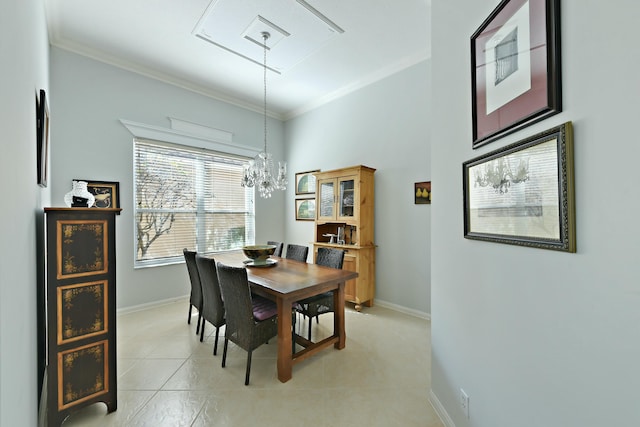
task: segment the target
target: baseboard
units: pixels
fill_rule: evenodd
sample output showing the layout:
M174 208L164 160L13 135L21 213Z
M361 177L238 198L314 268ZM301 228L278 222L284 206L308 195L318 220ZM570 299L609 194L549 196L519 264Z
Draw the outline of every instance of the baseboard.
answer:
M430 313L423 312L418 310L412 309L402 306L381 300L375 299L373 304L386 308L406 314L421 318L427 320L431 320L431 316Z
M116 311L118 315L127 314L177 302L188 300L189 295L185 295L177 297L141 304L118 309ZM376 305L409 315L427 320L431 320L431 316L430 313L423 312L418 310L412 309L399 305L376 299L374 302Z
M453 421L442 404L441 403L438 398L435 394L431 388L429 395L429 400L431 404L443 423L447 427L456 427Z
M123 308L116 310L117 315L127 314L132 313L139 311L157 307L173 303L178 302L188 301L189 295L184 296L176 297L142 304Z

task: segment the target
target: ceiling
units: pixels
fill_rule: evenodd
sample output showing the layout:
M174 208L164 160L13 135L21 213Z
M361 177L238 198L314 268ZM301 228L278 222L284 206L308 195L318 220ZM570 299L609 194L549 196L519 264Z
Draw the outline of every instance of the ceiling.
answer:
M430 54L430 0L76 0L45 0L50 40L52 45L65 49L260 112L263 108L263 30L272 34L267 41L267 94L269 114L282 119L293 117L428 58Z

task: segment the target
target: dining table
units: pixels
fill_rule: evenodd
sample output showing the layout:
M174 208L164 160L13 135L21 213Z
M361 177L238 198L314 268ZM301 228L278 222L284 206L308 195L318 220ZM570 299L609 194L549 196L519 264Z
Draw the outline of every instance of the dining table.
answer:
M280 382L286 382L292 378L293 365L333 345L335 349L342 350L346 345L345 322L345 296L344 292L345 282L358 276L357 272L339 269L272 256L268 265L251 265L241 250L232 252L216 253L211 255L217 262L231 266L246 268L249 283L253 291L276 302L278 321L277 350L277 375ZM317 342L313 342L292 331L292 307L297 301L331 291L333 292L334 304L334 327L333 334ZM294 340L303 349L295 352Z

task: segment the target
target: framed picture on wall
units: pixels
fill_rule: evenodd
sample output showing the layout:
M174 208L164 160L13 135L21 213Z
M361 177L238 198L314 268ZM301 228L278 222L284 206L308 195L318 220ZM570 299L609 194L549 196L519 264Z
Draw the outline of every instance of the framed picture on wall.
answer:
M36 98L37 148L37 184L42 187L47 187L48 171L49 131L49 114L45 90L40 89L38 96Z
M315 198L305 198L301 199L295 199L295 207L296 211L295 214L296 220L312 221L315 220L316 212L316 205Z
M296 173L295 175L296 191L296 195L310 194L314 194L316 190L316 179L314 173L319 172L319 170L315 170L306 172Z
M427 182L418 182L414 184L414 204L431 204L431 182L429 181Z
M550 116L561 112L560 8L560 0L502 0L471 37L471 55L473 146L475 148Z
M570 252L576 252L572 123L568 122L564 124L463 163L464 221L464 238Z

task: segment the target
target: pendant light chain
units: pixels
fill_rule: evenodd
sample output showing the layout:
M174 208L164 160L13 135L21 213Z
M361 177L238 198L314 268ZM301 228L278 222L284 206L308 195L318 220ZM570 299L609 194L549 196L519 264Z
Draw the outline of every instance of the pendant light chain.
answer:
M287 166L285 161L278 162L278 168L274 169L274 163L272 155L267 152L267 40L271 35L265 31L261 33L263 38L263 77L264 97L263 101L264 139L264 151L260 153L253 159L243 166L243 176L241 182L242 187L256 187L261 197L265 198L269 198L274 190L286 190L288 182L287 177Z
M263 32L263 50L264 54L263 65L264 63L263 72L263 76L264 98L264 152L267 153L267 61L267 47L266 42L269 37L270 36L268 32Z

